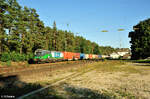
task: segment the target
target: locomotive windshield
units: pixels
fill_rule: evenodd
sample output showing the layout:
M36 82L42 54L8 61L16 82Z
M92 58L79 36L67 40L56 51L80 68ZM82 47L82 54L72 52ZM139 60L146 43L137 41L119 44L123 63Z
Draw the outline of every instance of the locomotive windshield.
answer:
M42 56L46 54L50 54L50 51L46 50L43 50L39 49L35 51L35 56Z
M36 54L34 55L38 56L42 56L42 52L36 52Z

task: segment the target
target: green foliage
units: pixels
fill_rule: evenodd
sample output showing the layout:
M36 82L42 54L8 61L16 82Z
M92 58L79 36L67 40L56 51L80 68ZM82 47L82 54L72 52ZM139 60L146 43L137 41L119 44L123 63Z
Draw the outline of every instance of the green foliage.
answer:
M10 60L6 62L6 66L9 66L7 67L11 66L11 61Z
M148 19L143 21L142 21L135 26L133 27L134 31L129 32L129 36L131 39L130 44L131 42L131 47L132 57L130 58L135 59L142 59L146 58L150 56L150 45L149 47L150 43L150 19Z
M119 49L115 49L109 46L100 46L99 49L100 49L100 53L106 55L108 55L112 53L113 52L117 51Z
M28 55L18 53L14 51L10 53L8 53L6 52L1 55L1 59L0 60L4 62L10 61L10 60L15 62L22 61L27 61L32 58L33 58L33 54L32 53L26 54Z
M2 52L1 59L0 60L4 62L10 61L11 59L11 57L9 53L5 52L3 54Z
M104 47L100 46L96 43L89 40L87 40L81 36L76 36L70 31L57 30L56 23L54 20L53 27L54 28L49 27L45 27L43 22L40 19L35 9L26 7L21 7L17 1L18 0L3 0L0 4L0 21L1 19L0 26L0 54L4 53L5 52L10 52L10 54L11 60L8 55L6 55L2 56L7 58L5 59L2 58L2 61L6 61L10 60L14 61L21 61L28 60L34 55L30 54L32 53L37 49L55 50L58 51L66 51L75 52L97 54L107 54L111 53L113 48L109 47ZM68 23L67 26L69 26Z
M12 52L11 54L10 52L11 60L16 62L19 61L24 61L26 58L27 57L23 54L18 53L14 52Z
M27 53L25 60L27 60L27 61L33 58L34 54L33 56L33 53L29 53L28 55Z

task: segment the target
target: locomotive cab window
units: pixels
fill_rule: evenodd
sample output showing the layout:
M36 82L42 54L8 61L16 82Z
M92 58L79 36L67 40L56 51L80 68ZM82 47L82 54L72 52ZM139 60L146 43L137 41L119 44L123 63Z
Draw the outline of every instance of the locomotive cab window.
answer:
M42 52L36 52L36 56L42 56Z

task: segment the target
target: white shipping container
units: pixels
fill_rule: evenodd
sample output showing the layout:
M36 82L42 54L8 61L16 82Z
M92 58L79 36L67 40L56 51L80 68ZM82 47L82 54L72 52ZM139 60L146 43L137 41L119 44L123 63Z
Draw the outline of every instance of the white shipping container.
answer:
M55 57L55 51L51 51L52 57Z
M58 51L51 51L52 57L54 57L57 58L55 57L59 58L64 57L63 53Z
M89 55L87 54L85 54L85 59L89 59Z
M60 57L64 57L64 55L61 51L60 53Z

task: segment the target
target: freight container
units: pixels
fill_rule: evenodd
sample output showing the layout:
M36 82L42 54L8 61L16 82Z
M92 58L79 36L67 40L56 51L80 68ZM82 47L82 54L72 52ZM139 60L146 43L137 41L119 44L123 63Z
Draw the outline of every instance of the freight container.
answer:
M63 53L58 51L51 51L52 57L58 59L62 59L63 57Z
M64 60L73 60L74 53L72 52L63 52L64 58Z
M74 53L73 59L78 60L80 59L80 53Z
M95 58L98 59L98 55L95 55Z
M89 55L87 54L85 54L85 59L89 59Z
M92 59L95 59L96 58L94 53L92 56Z
M98 55L94 54L92 55L93 57L93 59L98 59Z
M102 59L102 55L98 55L99 60L101 57Z
M81 61L83 59L85 59L85 54L84 53L80 53L80 57Z
M54 61L59 61L63 60L63 56L64 57L62 52L56 51L51 51L52 56L51 61L56 62Z
M89 54L89 59L92 59L93 58L92 54Z

